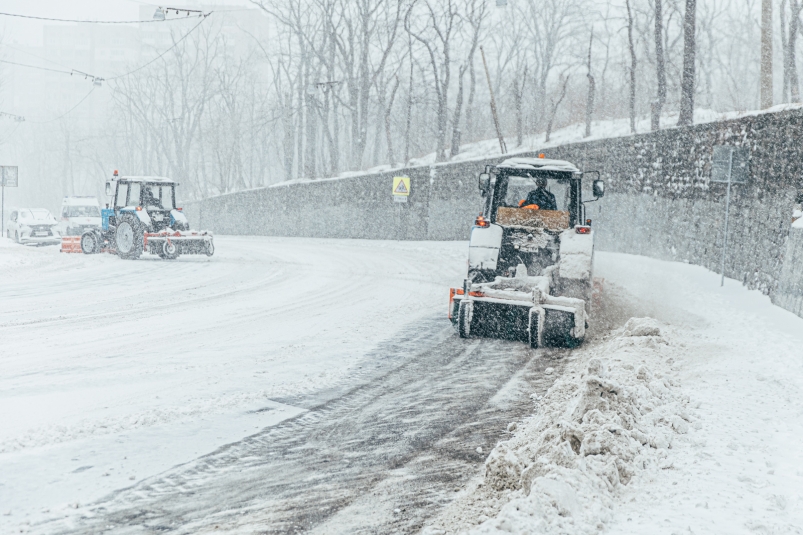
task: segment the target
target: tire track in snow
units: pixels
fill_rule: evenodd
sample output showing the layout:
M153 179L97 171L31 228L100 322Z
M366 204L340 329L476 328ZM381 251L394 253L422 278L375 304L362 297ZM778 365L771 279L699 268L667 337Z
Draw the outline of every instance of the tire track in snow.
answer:
M559 367L552 359L565 353L550 350L551 357L517 343L494 340L462 340L442 332L437 341L382 376L289 421L111 496L109 500L92 508L98 518L81 522L74 532L84 533L113 526L112 531L195 533L219 528L266 532L295 533L317 529L323 532L353 532L361 529L414 531L480 467L485 457L476 447L488 452L508 424L532 408L528 394L536 388L545 390L552 380L541 373L546 364ZM508 391L507 401L499 402L499 391Z

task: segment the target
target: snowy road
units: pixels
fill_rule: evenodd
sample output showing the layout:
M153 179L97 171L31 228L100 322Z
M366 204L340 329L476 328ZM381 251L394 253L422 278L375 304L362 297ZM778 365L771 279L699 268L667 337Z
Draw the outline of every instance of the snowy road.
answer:
M459 341L444 316L448 285L459 279L465 260L465 244L223 238L213 259L189 257L170 263L151 258L129 263L110 256L61 255L52 249L0 248L3 278L0 326L4 342L0 408L5 423L0 438L0 501L5 509L0 526L44 532L80 532L137 526L147 531L174 527L190 534L217 525L228 529L339 532L360 528L415 529L475 473L507 425L531 411L530 393L545 391L555 376L542 373L547 365L559 370L565 351L535 352L518 343L488 340Z

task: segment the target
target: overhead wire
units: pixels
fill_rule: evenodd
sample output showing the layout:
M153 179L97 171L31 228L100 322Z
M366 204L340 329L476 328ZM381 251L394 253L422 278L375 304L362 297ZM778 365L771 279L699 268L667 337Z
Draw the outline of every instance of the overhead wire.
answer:
M42 121L36 120L29 120L29 122L37 124L45 124L56 121L68 115L77 108L93 93L96 88L97 87L93 85L92 89L76 104L71 108L62 114L55 118Z
M19 14L0 12L0 16L4 16L40 20L58 22L86 23L99 24L128 24L151 23L156 23L167 22L177 20L183 20L178 18L165 19L161 20L157 19L149 20L137 20L115 21L86 20L53 18ZM189 12L194 11L195 10L183 10L178 7L178 11L187 11L188 14L186 18L190 17ZM192 16L205 16L202 12L201 14Z
M169 52L175 48L197 29L206 19L212 12L203 15L203 16L199 22L169 48L148 62L133 70L126 73L107 78L104 80L114 80L131 75L143 69L162 58Z

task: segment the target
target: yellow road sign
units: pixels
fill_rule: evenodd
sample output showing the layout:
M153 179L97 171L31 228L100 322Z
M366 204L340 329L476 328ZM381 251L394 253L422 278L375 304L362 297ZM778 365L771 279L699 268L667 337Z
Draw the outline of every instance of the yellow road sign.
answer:
M410 193L410 177L393 177L393 187L392 192L393 196L402 196L407 197Z

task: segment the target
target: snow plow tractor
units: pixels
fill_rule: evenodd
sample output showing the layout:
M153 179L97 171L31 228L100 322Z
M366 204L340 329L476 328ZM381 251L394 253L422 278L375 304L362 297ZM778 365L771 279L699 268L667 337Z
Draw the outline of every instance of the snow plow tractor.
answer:
M178 184L171 179L159 177L122 177L115 171L111 180L106 183L106 194L109 201L101 212L101 228L84 231L80 238L80 250L86 254L105 252L115 253L122 259L138 259L144 251L155 254L164 259L176 259L182 254L205 254L211 257L215 251L212 232L190 231L187 218L175 201L175 189Z
M495 166L488 166L479 176L479 189L484 198L483 211L477 218L471 232L469 246L468 271L462 287L450 289L449 317L461 337L479 336L523 341L531 346L575 347L583 341L591 305L594 237L590 219L585 219L585 206L582 196L583 174L570 162L540 158L510 158ZM592 185L594 199L585 202L594 202L604 195L604 184L595 171L597 176Z

